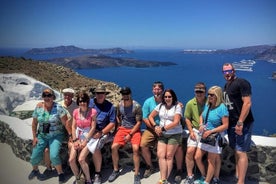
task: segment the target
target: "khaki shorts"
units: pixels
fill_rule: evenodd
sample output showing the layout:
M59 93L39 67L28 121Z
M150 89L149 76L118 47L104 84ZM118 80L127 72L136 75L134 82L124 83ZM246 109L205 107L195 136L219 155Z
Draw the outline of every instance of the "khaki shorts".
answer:
M166 144L175 145L182 145L182 134L172 134L168 135L163 135L158 138L158 141Z
M143 132L141 140L140 147L148 147L155 146L157 143L157 135L151 131L150 131L147 129Z

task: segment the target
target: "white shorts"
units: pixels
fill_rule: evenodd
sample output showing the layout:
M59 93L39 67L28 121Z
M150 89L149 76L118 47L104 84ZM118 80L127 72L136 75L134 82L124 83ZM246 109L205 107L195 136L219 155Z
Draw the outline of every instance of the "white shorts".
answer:
M197 147L199 142L200 142L201 136L199 133L199 130L198 130L194 128L193 129L194 133L196 137L196 140L191 139L190 136L190 134L187 141L187 147Z
M216 145L214 146L207 144L199 142L197 147L207 152L219 154L223 153L222 152L222 147L219 147L218 142L219 141L216 141Z

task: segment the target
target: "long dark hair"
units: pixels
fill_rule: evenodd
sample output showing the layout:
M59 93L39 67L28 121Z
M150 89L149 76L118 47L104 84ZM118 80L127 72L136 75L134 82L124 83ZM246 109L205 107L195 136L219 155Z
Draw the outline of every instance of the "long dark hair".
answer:
M172 105L176 105L178 102L178 100L175 92L173 92L175 91L171 89L167 89L163 92L162 97L162 104L167 104L165 102L165 98L164 97L166 92L169 92L171 94L172 98Z

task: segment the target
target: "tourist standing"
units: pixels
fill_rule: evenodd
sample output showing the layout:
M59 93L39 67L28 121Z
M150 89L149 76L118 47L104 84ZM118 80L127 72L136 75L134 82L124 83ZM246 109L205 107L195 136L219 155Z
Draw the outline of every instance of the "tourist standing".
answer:
M75 183L79 183L80 179L80 169L78 168L77 161L77 159L85 176L86 181L84 182L87 184L92 184L91 180L89 166L87 162L86 161L87 156L89 152L87 145L88 143L91 139L96 129L96 110L88 107L90 99L88 94L86 93L80 92L77 98L77 104L79 107L74 110L73 113L72 130L73 146L71 149L69 157L69 163L72 171L76 179Z
M229 145L235 150L236 164L236 176L238 180L237 183L242 184L245 182L245 178L248 166L248 158L247 153L250 149L252 132L254 119L251 110L251 95L252 95L250 83L246 80L236 76L236 72L232 64L228 63L224 63L222 69L222 70L226 83L224 87L224 100L227 107L229 111L229 126L228 131Z
M60 153L61 146L64 139L64 126L66 126L67 118L66 110L60 105L54 101L56 97L52 89L45 88L42 93L43 102L39 102L36 106L33 115L32 127L33 141L32 140L33 149L30 161L33 167L32 171L28 177L30 180L37 176L38 180L41 175L38 169L39 164L43 158L43 154L46 147L49 146L50 152L50 159L56 170L58 174L59 178L59 183L65 183L65 177L62 169L62 165L59 153Z
M99 139L103 137L104 136L109 136L112 130L114 130L116 121L116 112L114 107L112 103L107 100L106 99L106 95L109 94L109 93L103 85L98 85L92 92L95 96L95 98L91 99L90 102L89 107L95 108L97 112L96 119L96 131L94 135L93 136L94 139ZM96 149L93 155L93 161L95 168L94 184L101 184L101 172L102 158L101 149L103 145L101 146L96 148Z
M207 102L204 108L204 110L200 117L200 126L199 131L202 135L201 141L198 144L198 149L196 150L195 157L196 162L201 174L201 178L195 181L194 183L199 184L209 184L211 181L215 173L215 169L220 170L221 165L220 156L222 152L222 148L218 143L220 133L223 133L228 127L229 120L228 116L229 114L227 108L223 102L222 89L218 86L212 86L208 91L208 97ZM207 175L202 159L205 154L207 154L207 160L208 164L207 169ZM213 180L213 183L219 183L219 180ZM220 177L218 176L215 178L217 179Z
M117 121L119 125L113 141L111 149L112 149L113 171L108 180L109 182L113 182L120 174L119 169L119 155L118 151L120 147L122 147L129 142L131 143L133 152L134 172L134 184L140 184L140 175L139 171L140 165L140 160L139 147L141 139L141 135L140 128L142 121L142 111L141 107L139 103L132 99L131 93L131 89L128 87L123 87L120 91L122 96L122 100L119 104L117 110Z
M156 134L158 136L157 153L160 171L160 179L159 184L168 183L167 179L168 179L173 168L173 162L175 154L177 149L182 143L182 135L183 129L181 123L182 112L182 108L178 102L177 97L175 93L172 89L166 89L162 96L162 102L156 106L154 110L149 114L149 120L153 126ZM154 118L159 115L160 120L159 125L155 122Z
M60 105L67 110L67 119L68 117L67 124L67 132L64 133L67 134L67 139L68 149L68 153L70 153L70 150L73 144L72 139L72 120L73 110L77 108L78 107L76 103L73 99L75 92L72 88L66 88L62 90L63 96L63 100L59 102ZM53 171L51 165L49 151L48 146L45 150L44 155L44 160L46 167L45 172L44 170L42 180L47 179L55 175L54 169ZM65 172L66 174L66 169Z

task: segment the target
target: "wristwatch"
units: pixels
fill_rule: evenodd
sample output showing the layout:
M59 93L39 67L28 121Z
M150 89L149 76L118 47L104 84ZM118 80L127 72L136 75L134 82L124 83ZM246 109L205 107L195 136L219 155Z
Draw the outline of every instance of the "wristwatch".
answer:
M238 120L237 125L238 126L243 126L243 122L239 122Z

